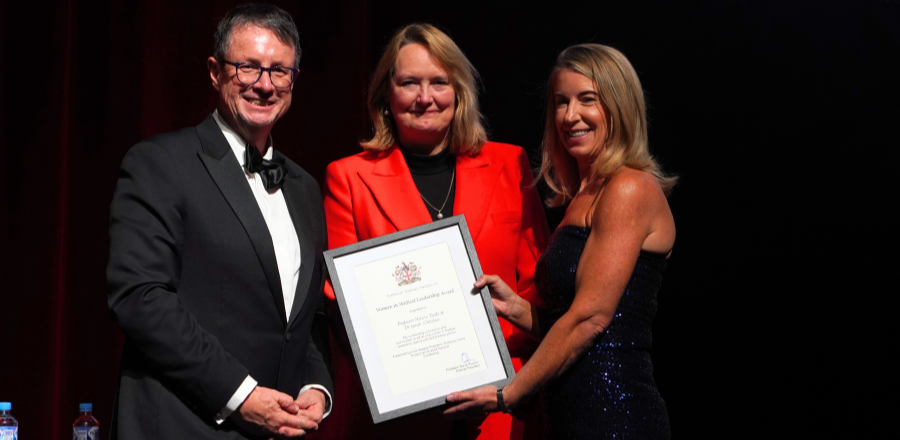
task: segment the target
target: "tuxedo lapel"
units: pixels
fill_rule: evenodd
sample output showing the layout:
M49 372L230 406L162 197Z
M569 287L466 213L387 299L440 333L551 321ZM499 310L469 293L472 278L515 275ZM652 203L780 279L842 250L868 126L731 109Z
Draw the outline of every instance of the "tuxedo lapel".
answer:
M461 155L457 157L457 185L454 200L453 215L465 214L466 222L473 240L477 239L487 216L494 189L503 168L503 164L491 163L483 153L473 157Z
M432 220L430 215L421 198L408 167L399 148L395 146L384 152L375 160L371 171L363 170L358 172L360 177L369 189L384 215L397 231L428 223Z
M211 115L203 123L196 128L203 149L198 155L222 194L243 226L251 242L259 260L266 278L271 295L283 325L287 322L282 291L273 242L267 225L245 176L227 141Z
M306 220L310 212L308 208L320 203L303 188L302 176L295 176L289 175L282 187L282 192L299 241L301 252L301 263L299 276L288 323L293 323L304 303L306 298L317 257L315 235L317 231L308 226L314 222ZM319 212L317 209L311 212Z

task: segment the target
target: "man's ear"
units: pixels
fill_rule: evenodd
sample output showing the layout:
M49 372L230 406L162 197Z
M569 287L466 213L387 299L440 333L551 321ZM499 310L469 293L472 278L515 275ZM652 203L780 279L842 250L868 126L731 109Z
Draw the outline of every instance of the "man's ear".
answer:
M218 76L220 72L221 67L218 62L215 58L211 56L207 59L207 64L210 74L212 85L216 91L219 91L219 80Z

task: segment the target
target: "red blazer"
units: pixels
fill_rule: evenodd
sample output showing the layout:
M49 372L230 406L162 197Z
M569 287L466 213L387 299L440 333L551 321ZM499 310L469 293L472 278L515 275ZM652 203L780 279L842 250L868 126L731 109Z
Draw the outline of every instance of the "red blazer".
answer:
M549 233L545 215L533 183L532 173L525 152L518 146L489 142L474 156L457 156L456 189L452 215L464 214L484 273L497 274L527 299L538 302L533 277L536 263L547 244ZM324 195L329 247L336 248L430 222L431 216L419 194L400 150L396 146L384 151L368 151L333 162L327 168ZM332 330L336 341L332 345L332 362L335 373L336 393L333 412L322 425L318 438L396 438L399 433L427 433L430 440L449 438L451 423L435 410L375 426L372 421L335 303L330 283L325 289L332 318L338 315ZM469 423L469 438L522 439L523 425L506 414L493 413L483 421L475 420ZM521 358L530 356L535 346L527 336L504 320L499 319L516 371L521 367Z

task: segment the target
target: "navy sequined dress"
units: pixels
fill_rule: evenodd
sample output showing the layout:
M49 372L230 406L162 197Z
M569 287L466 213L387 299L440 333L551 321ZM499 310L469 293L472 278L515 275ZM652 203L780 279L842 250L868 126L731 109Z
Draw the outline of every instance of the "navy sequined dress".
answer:
M555 439L668 439L670 435L666 406L657 389L652 376L652 364L649 352L651 345L651 324L657 309L656 295L666 268L665 257L641 251L633 273L609 326L574 364L556 380L545 387L544 397L549 419L549 437ZM575 273L590 230L579 226L567 225L557 229L552 237L547 251L538 262L535 275L537 289L545 305L543 328L548 329L568 310L575 296Z

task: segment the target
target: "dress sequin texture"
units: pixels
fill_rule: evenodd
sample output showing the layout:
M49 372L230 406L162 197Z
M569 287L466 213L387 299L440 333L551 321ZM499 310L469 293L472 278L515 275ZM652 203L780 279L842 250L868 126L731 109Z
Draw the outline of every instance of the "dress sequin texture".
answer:
M665 257L641 251L634 271L608 328L594 342L587 352L556 380L545 387L544 398L549 418L549 437L555 439L669 439L670 435L666 406L657 389L652 376L652 364L649 352L651 345L651 325L657 309L656 295L666 268ZM538 292L545 305L543 328L548 329L568 310L575 296L575 273L590 230L582 227L569 225L558 228L551 238L547 251L537 264L535 275Z

